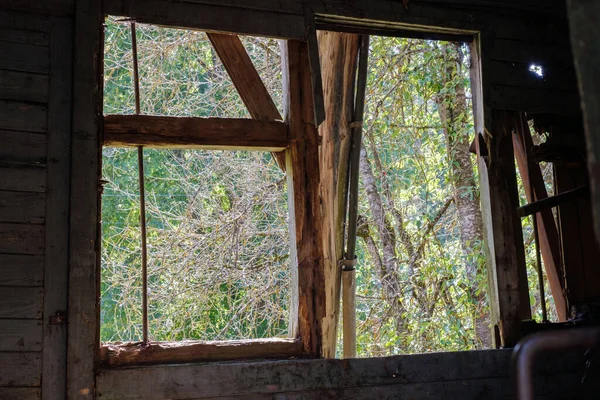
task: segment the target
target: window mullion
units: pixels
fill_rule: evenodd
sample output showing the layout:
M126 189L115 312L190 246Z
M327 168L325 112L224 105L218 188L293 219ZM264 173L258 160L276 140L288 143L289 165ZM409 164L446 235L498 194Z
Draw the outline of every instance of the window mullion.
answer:
M144 171L143 146L138 146L138 170L140 198L140 218L141 240L142 283L142 307L143 329L143 342L148 343L148 307L147 250L146 219L145 194ZM136 30L135 21L131 21L131 31L133 66L133 73L135 104L135 115L141 114L140 105L139 82L137 49Z

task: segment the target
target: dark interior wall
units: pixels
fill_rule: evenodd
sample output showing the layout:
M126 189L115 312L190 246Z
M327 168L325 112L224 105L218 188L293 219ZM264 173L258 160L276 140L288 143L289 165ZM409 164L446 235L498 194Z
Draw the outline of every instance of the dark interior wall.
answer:
M73 3L57 1L42 4L33 12L27 12L20 2L7 1L0 6L0 368L0 399L38 399L44 388L44 398L64 398L66 331L63 319L67 309L68 237L68 219L71 100L73 20ZM21 11L2 9L5 4Z
M66 330L67 292L73 293L70 302L87 304L90 313L83 312L70 320L77 327L94 325L94 288L93 269L71 257L72 278L81 278L82 286L67 288L69 213L74 207L87 208L89 215L94 215L94 204L70 204L70 177L82 171L70 171L70 156L96 153L96 141L88 138L96 132L77 129L72 133L72 95L82 84L76 79L72 89L73 75L92 76L93 57L73 70L73 54L90 52L75 25L75 3L71 0L52 0L40 3L26 0L6 0L0 7L0 190L0 399L64 398L66 376L82 365L79 350L94 354L94 336L76 337L70 341L70 360L66 369ZM455 33L481 33L484 100L487 108L504 108L543 112L578 113L575 89L565 19L560 2L531 1L527 2L475 0L412 0L407 8L398 0L371 0L307 2L288 0L244 0L233 2L210 0L190 0L180 3L164 0L131 1L125 0L105 0L104 9L114 14L136 16L151 22L279 36L302 37L306 29L305 15L342 16L356 24L355 18L379 19L393 27L414 28L405 24L432 26ZM164 378L155 380L155 398L171 398L158 384L174 381L181 372L173 367L154 367ZM78 235L74 250L93 255L95 236ZM279 366L263 370L275 376L277 382L301 381L294 371L278 373ZM530 62L540 63L548 72L547 80L539 80L527 71ZM91 226L96 222L77 211L72 217L79 226ZM505 375L501 380L493 373L487 387L503 388L509 382ZM97 184L93 180L78 189L94 198ZM99 379L102 391L106 391L107 377L119 374L103 372ZM504 362L493 364L500 374L505 374ZM443 383L449 395L457 384ZM344 361L329 366L344 371ZM380 367L390 361L384 359L372 361ZM456 379L476 379L467 372ZM77 394L82 397L92 397L93 390ZM351 386L349 375L339 384ZM407 378L402 384L419 383L413 378ZM328 386L315 386L327 394ZM408 393L428 393L426 384L421 391ZM218 378L211 385L223 387ZM85 5L79 15L87 15ZM88 360L84 370L94 363Z

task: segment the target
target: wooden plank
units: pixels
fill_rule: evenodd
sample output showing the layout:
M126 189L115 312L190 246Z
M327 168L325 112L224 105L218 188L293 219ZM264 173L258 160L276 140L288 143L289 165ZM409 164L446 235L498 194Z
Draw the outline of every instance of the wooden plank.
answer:
M42 322L38 320L27 320L5 319L0 319L0 351L42 351Z
M17 224L5 223L0 223L0 253L27 254L44 254L44 226L38 225Z
M38 132L45 133L47 126L47 109L44 105L7 100L0 100L0 129L19 130L33 132Z
M49 15L69 15L73 14L75 0L45 0L41 2L34 0L4 0L3 6L8 9L39 13Z
M4 400L37 400L41 399L41 388L12 388L0 387L0 398Z
M97 361L99 345L99 278L100 193L98 186L101 170L99 158L101 152L102 68L102 25L103 21L102 8L104 2L100 0L78 0L76 4L73 57L72 133L71 138L69 248L67 359L67 368L66 397L70 399L95 399L95 388L94 367Z
M513 40L497 38L491 43L490 50L490 59L516 63L533 64L569 70L573 70L571 51L566 42L564 46L559 46L555 44L544 44L536 43L525 40Z
M494 85L490 88L490 97L492 107L500 109L514 110L531 113L547 113L568 116L579 114L579 101L577 93L555 92L548 90L541 90L530 88L525 88L512 86Z
M279 11L283 13L302 14L303 10L302 4L294 0L186 0L186 2L193 3L237 7L241 7L246 9L250 9L268 11Z
M208 31L242 34L282 38L302 38L304 34L304 18L300 15L283 13L279 10L268 11L224 6L217 4L196 4L184 1L162 0L149 0L142 2L132 2L125 0L104 0L103 5L105 14L134 17L138 22Z
M319 53L319 47L316 30L314 14L310 8L306 7L304 12L306 28L306 40L308 48L309 61L311 76L312 91L313 97L314 122L317 127L319 127L326 117L325 110L321 69Z
M45 195L41 193L15 192L0 190L0 222L24 223L35 224L43 224L45 220Z
M544 77L541 77L529 70L531 64L492 60L488 62L488 66L490 73L488 79L491 85L495 85L512 86L530 88L549 91L577 93L577 82L573 71L562 73L562 71L555 69L544 69ZM556 93L556 97L562 94Z
M274 339L235 340L212 342L187 341L171 342L152 342L148 344L134 343L120 345L116 344L109 344L102 347L100 353L103 364L110 367L132 365L167 364L177 364L208 361L243 360L256 359L283 359L301 356L302 350L301 342L295 339Z
M41 378L41 356L39 352L23 353L16 353L8 352L6 353L0 353L0 386L19 386L24 387L39 386Z
M48 61L48 48L44 46L40 46L28 44L0 41L0 69L14 70L19 71L37 73L48 73L49 68Z
M2 98L6 99L23 101L28 102L46 102L48 98L48 76L44 75L21 72L0 70L0 91Z
M46 32L34 31L35 30L16 29L0 27L0 41L29 44L41 46L48 46L48 35Z
M185 117L170 117L139 115L106 115L104 119L104 145L117 147L134 146L180 148L228 149L248 150L281 151L287 147L287 126L282 121L263 121L246 119L207 118Z
M564 274L560 252L560 242L555 220L552 211L548 209L538 214L536 218L538 231L540 249L559 321L565 321L567 317L567 307L564 292ZM540 201L548 197L542 173L538 164L528 160L526 149L532 149L532 140L528 129L527 120L524 120L520 130L513 133L513 145L518 166L528 202Z
M22 255L0 254L0 285L23 286L41 286L43 282L43 262L44 260L42 256Z
M579 90L581 94L581 103L587 148L588 167L590 176L590 182L592 193L592 206L596 238L600 239L600 108L600 83L597 78L597 74L600 67L600 47L597 40L600 30L595 17L600 14L600 3L591 1L579 1L567 0L567 11L570 24L570 37L572 45Z
M16 318L39 319L42 317L43 288L27 287L2 287L2 294L0 297L0 318Z
M0 143L4 144L0 148L0 160L21 163L34 163L36 164L45 163L46 159L46 135L26 132L0 130Z
M59 399L66 398L66 384L67 328L66 323L52 323L52 318L58 315L67 316L68 262L70 166L72 87L72 66L73 60L72 47L63 44L73 42L73 17L51 17L52 24L50 34L50 64L51 72L49 85L50 95L48 107L49 112L47 141L47 176L45 258L44 291L44 333L42 389L44 399Z
M482 182L486 183L486 202L489 214L484 217L484 224L489 225L485 229L491 232L493 247L491 254L495 261L492 265L495 269L491 271L492 281L497 291L497 319L502 345L506 347L514 346L522 336L521 321L531 318L521 222L515 211L519 204L512 141L512 133L516 128L516 124L519 119L519 113L493 110L491 135L486 138L489 155L486 161L487 176Z
M49 33L50 24L48 15L36 14L29 12L21 12L2 8L0 11L0 27L18 30L25 30Z
M291 178L288 182L289 209L293 211L296 244L291 250L295 255L298 267L298 299L299 333L305 354L319 357L322 353L322 323L326 310L326 302L324 270L323 227L319 188L320 183L319 164L319 138L314 122L313 100L307 43L290 40L287 44L287 55L289 83L288 95L290 140L289 149L286 153L286 170Z
M46 172L45 167L41 166L4 163L0 162L0 190L22 191L29 192L36 192L40 193L45 191L46 187Z

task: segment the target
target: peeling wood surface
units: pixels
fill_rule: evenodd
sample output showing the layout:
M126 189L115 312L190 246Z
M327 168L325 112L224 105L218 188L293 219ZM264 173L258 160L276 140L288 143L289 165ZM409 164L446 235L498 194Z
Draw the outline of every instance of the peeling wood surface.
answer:
M243 360L254 359L280 359L300 357L302 353L302 346L299 340L293 339L275 339L236 340L213 342L184 341L172 342L151 342L147 344L140 343L120 344L107 344L101 347L100 358L105 366L110 367L132 365L165 364L177 364L208 361Z
M181 117L169 117L138 115L106 115L104 119L104 145L117 147L132 146L184 148L227 149L250 150L279 151L287 147L287 127L282 121L263 121L247 119L209 118Z
M17 352L34 351L42 351L42 321L38 320L8 319L0 319L0 352L7 351Z
M41 354L38 352L18 353L10 352L0 353L0 386L7 386L24 387L39 386L41 382Z

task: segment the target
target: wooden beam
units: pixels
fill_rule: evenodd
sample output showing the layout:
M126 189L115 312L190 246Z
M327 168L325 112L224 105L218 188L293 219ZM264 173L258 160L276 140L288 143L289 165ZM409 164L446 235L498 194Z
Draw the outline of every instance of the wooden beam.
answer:
M319 127L326 118L323 94L323 89L319 50L315 22L315 17L313 11L307 6L304 13L306 26L306 40L308 48L311 77L314 111L314 121L316 126Z
M565 321L567 317L566 299L564 292L564 275L560 253L560 242L555 219L551 210L547 209L538 215L537 221L539 236L539 245L558 317L560 321ZM545 201L548 197L542 174L538 164L530 161L528 163L526 148L531 149L533 144L526 120L524 120L519 131L513 133L513 144L515 155L528 202L539 201ZM520 217L524 216L518 211L524 207L519 207L517 211ZM535 198L532 198L532 185Z
M104 146L129 147L142 146L159 148L163 147L176 148L197 148L212 149L280 151L287 147L287 125L280 121L264 121L244 119L178 117L150 116L146 115L106 115L104 119Z
M571 200L575 200L581 197L585 197L589 195L589 186L582 186L577 188L556 194L556 195L550 197L546 197L539 200L532 201L532 202L518 208L517 209L518 215L522 218L544 211L549 210Z
M341 269L336 261L343 259L347 182L351 137L349 125L353 118L354 93L358 47L358 35L338 32L318 32L319 51L324 61L322 68L324 102L326 109L326 118L319 128L319 133L323 139L320 154L320 165L323 206L325 277L326 291L328 295L326 300L327 306L326 317L323 322L323 357L334 358L336 353L337 333L340 309L340 291ZM351 278L348 272L344 274L346 279Z
M253 119L271 121L283 120L283 119L260 77L241 41L237 35L233 35L213 33L207 33L207 35L229 75L241 98ZM281 153L274 153L278 165L283 168L285 167L285 154Z
M74 31L73 63L72 132L71 136L69 250L68 305L67 360L67 399L95 399L95 367L97 363L99 344L99 321L100 275L99 271L100 237L100 192L99 188L101 145L102 70L103 51L101 42L103 17L101 0L78 0L76 4Z
M319 137L314 121L314 115L310 68L306 43L290 39L287 43L287 64L289 68L289 88L288 92L290 141L289 149L286 153L286 169L288 173L289 209L293 214L290 234L295 240L295 245L291 250L297 261L298 279L298 295L299 335L303 345L303 350L306 355L317 357L322 355L322 323L326 313L326 300L324 276L323 241L323 225L321 209L320 179L319 168Z
M258 359L282 359L296 357L300 357L302 352L302 345L300 341L295 339L273 339L235 340L206 342L196 341L160 342L116 344L108 344L101 347L100 356L103 365L111 367L134 365L167 364L176 364L211 361L243 360Z
M531 318L527 280L523 238L520 218L516 215L516 208L519 206L514 156L512 142L512 134L519 119L519 114L515 112L493 110L491 119L492 123L492 133L486 138L489 154L480 166L480 175L486 175L481 178L486 188L482 188L482 204L486 204L483 220L487 234L486 238L491 248L488 256L494 259L487 265L493 267L490 271L490 283L495 286L491 291L497 295L496 311L493 316L498 327L502 346L509 347L516 345L522 335L521 321Z

